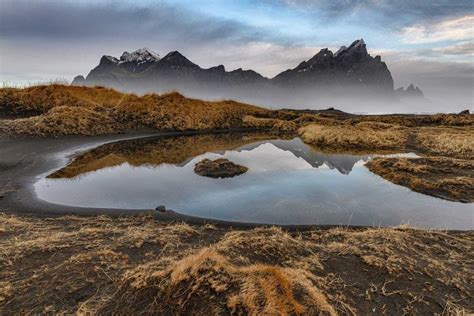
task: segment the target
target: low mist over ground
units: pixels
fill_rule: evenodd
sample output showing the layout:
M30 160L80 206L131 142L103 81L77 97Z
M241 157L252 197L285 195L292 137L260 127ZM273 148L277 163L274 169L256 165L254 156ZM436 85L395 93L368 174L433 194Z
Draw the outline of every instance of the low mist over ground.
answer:
M393 76L380 55L373 56L369 54L364 39L358 39L347 46L342 46L334 52L327 48L322 49L310 59L302 61L295 67L281 72L272 78L265 77L253 70L238 69L229 71L222 65L204 68L196 64L177 51L173 51L162 57L157 53L147 48L143 48L130 52L125 51L119 58L103 55L98 65L89 72L86 77L80 75L75 77L71 84L81 86L106 86L123 91L141 94L177 91L191 97L212 100L231 99L243 102L257 104L271 108L319 109L331 107L336 107L345 111L355 113L423 112L427 113L446 112L449 107L426 98L422 90L411 83L406 87L395 88ZM464 105L459 104L458 108L465 109Z
M11 84L26 84L61 79L71 82L76 75L86 76L103 55L117 56L117 61L123 61L120 56L125 51L129 52L128 58L133 58L132 52L138 48L148 47L164 59L168 52L178 52L203 69L212 69L218 76L223 70L242 79L251 86L232 90L211 86L203 90L201 84L197 87L186 80L170 87L163 84L139 87L142 91L167 92L172 88L187 96L211 99L219 98L232 99L271 107L324 108L334 106L350 112L458 112L464 109L472 109L474 82L472 25L474 17L472 3L468 1L396 1L286 1L228 1L219 4L200 1L163 1L151 3L147 1L117 1L113 3L102 1L50 1L2 0L0 4L0 78ZM364 92L329 93L324 84L321 88L298 91L290 84L291 89L280 93L273 91L261 93L261 82L253 85L260 75L266 78L281 78L285 69L294 69L292 75L305 73L303 60L312 65L316 54L326 47L335 55L342 45L350 46L353 41L363 37L372 58L379 55L390 71L393 81L393 89L407 87L412 83L423 91L426 100L413 102L389 100ZM309 82L332 81L326 70L331 69L324 58L318 58L317 68L325 78L302 76ZM381 84L387 81L369 71L369 77ZM359 80L335 84L345 90ZM341 69L348 70L349 64L344 64ZM108 76L115 81L119 77Z

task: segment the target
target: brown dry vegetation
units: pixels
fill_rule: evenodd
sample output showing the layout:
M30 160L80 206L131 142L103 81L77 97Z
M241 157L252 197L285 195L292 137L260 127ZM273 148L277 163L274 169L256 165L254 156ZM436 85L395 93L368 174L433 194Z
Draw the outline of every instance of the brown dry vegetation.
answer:
M474 126L470 126L462 128L450 127L423 127L418 130L416 134L416 146L421 148L427 152L433 154L474 160Z
M340 124L331 126L315 124L310 124L300 128L298 131L301 138L306 142L321 148L335 149L348 152L364 150L370 152L381 149L394 149L401 151L412 149L425 153L467 159L474 159L474 126L453 127L447 126L410 128L378 122L363 122L353 125Z
M157 221L150 215L113 218L104 216L88 217L65 216L52 218L42 218L0 214L0 314L80 313L85 314L254 314L321 314L325 315L382 314L467 314L473 311L474 236L472 232L462 233L417 230L409 228L387 228L307 230L298 232L277 228L234 229L205 225L195 226L182 223L165 223Z
M93 88L72 86L51 85L19 89L8 88L0 89L0 113L5 113L11 116L19 116L15 119L0 120L0 131L12 134L45 135L67 135L72 134L93 135L119 133L124 131L148 128L165 131L204 130L238 128L242 127L242 118L247 115L266 112L263 108L231 101L211 102L187 98L177 93L173 93L162 95L150 94L142 96L121 93L110 89L98 87Z
M376 158L365 165L373 172L394 183L405 186L415 191L455 201L474 202L474 160L463 160L438 157L430 157L426 158Z
M434 115L406 114L372 115L364 115L352 117L349 121L351 124L366 121L378 122L409 127L432 126L474 126L474 114L449 114L439 113Z
M298 125L292 121L283 120L276 118L260 118L252 116L245 116L243 119L243 123L244 127L247 127L257 129L270 129L280 131L286 131L290 132L298 130Z
M8 88L0 89L0 114L12 119L0 119L0 132L9 134L54 135L79 134L88 135L108 134L148 128L165 131L204 130L250 127L260 129L273 129L283 131L294 131L303 126L301 133L307 134L308 141L315 140L326 145L391 147L399 145L406 136L403 131L421 127L456 126L473 129L474 123L474 115L439 114L433 115L355 115L331 109L325 110L292 110L288 109L273 111L254 106L231 101L211 102L187 98L177 93L173 93L162 95L150 94L142 96L121 93L111 89L99 87L84 87L57 85L47 85L22 89ZM325 133L320 131L320 126L329 127ZM311 128L305 128L309 124L317 124ZM315 132L309 131L316 128Z
M426 156L426 159L386 158L374 160L367 165L371 171L390 181L407 187L415 191L439 197L448 200L473 202L474 174L473 170L474 152L474 128L473 115L440 115L428 117L418 116L409 117L403 116L379 116L360 118L352 118L332 125L308 124L298 130L300 137L306 142L324 151L362 153L383 153L387 151L415 151L420 154ZM435 124L450 124L455 126L439 125Z
M317 146L340 147L350 149L352 148L357 149L363 148L372 149L382 149L401 148L406 144L408 136L406 128L390 124L373 122L363 122L353 125L340 125L328 126L313 124L305 126L299 129L299 136L306 142Z

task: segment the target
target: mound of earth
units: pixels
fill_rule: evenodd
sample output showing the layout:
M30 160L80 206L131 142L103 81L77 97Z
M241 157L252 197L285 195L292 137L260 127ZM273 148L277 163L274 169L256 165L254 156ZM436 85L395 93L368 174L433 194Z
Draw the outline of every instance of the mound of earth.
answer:
M409 188L414 191L444 199L453 201L469 203L474 202L474 162L470 160L455 159L444 157L404 158L384 158L380 157L368 162L366 165L369 170L389 181Z
M239 165L232 162L227 159L220 158L215 160L205 159L199 162L195 165L194 172L199 175L214 178L227 178L237 176L247 172L248 168L244 166Z

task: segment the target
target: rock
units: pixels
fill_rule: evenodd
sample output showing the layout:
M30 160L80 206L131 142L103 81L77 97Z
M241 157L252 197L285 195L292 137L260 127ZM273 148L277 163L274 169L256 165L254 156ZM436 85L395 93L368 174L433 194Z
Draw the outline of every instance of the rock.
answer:
M395 93L401 98L424 98L424 95L420 88L417 85L416 87L412 84L410 84L407 88L406 90L402 87L395 89Z
M161 206L158 206L154 209L157 211L162 212L166 212L166 207L163 205L159 205Z
M460 112L459 111L459 115L463 115L470 114L470 111L466 109L467 110L464 110Z
M71 84L71 85L76 86L81 86L86 84L86 78L85 80L84 76L80 75L78 76L76 76L73 80Z
M247 172L248 168L244 166L238 165L232 162L227 159L220 158L213 161L208 159L205 159L199 162L195 165L194 172L199 175L214 178L227 178L237 176Z

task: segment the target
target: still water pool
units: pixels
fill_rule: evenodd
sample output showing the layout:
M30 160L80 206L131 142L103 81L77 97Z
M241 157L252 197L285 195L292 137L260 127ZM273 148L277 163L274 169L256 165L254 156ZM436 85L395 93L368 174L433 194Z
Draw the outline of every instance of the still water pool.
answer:
M111 143L77 154L68 165L39 180L34 186L39 199L54 203L73 206L103 208L154 209L158 204L186 215L232 221L277 224L354 225L387 226L406 224L428 228L457 229L474 229L474 212L472 204L456 203L413 192L407 188L393 184L370 172L363 164L376 155L355 155L320 152L303 143L299 138L284 138L272 135L235 133L224 134L145 138ZM216 179L199 176L193 172L195 164L205 158L226 158L249 169L247 173L232 178ZM410 152L399 155L416 156Z

